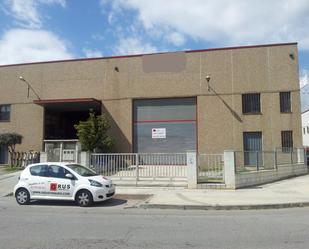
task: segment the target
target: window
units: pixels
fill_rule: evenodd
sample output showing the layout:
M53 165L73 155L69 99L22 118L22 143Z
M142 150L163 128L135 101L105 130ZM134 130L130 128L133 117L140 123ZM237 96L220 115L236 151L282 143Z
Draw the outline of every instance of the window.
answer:
M291 148L293 148L293 136L292 131L282 131L281 134L282 147L283 151L287 152L290 151Z
M39 176L46 177L48 176L48 166L46 165L38 165L36 166L32 166L30 169L30 171L31 175L35 176Z
M10 121L10 105L0 105L0 121Z
M55 165L51 165L49 168L49 177L60 178L66 178L65 175L70 173L69 171L62 167Z
M290 92L280 92L280 112L283 113L290 113L291 111L291 99Z
M309 126L307 126L307 135L309 132Z
M243 135L244 156L244 164L247 165L258 165L256 164L262 165L262 159L263 161L262 154L262 132L244 132Z
M243 114L257 114L261 113L260 104L260 93L253 93L249 94L242 94L242 110Z
M303 134L306 134L306 128L303 128Z

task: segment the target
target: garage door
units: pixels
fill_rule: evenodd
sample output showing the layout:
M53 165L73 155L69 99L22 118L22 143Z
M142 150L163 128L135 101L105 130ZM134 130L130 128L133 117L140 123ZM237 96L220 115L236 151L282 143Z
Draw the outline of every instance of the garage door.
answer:
M196 98L177 98L173 99L162 99L140 100L134 100L134 151L141 153L182 153L191 150L196 150Z

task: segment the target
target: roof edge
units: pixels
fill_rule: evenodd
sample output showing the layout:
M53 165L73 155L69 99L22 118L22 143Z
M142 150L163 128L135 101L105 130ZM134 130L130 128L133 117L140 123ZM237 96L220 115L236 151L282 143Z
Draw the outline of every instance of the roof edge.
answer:
M36 62L20 63L12 64L0 65L0 68L5 67L20 66L27 65L44 64L53 63L68 62L83 61L87 61L105 59L115 59L124 58L139 57L145 55L168 53L169 51L165 52L152 53L140 54L126 55L114 56L98 57L88 58L66 59L62 60L42 61ZM268 47L281 46L296 45L299 43L295 42L291 42L289 43L283 43L265 44L255 45L235 46L218 48L200 49L193 50L175 51L172 52L176 52L193 53L200 52L207 52L214 51L227 50L242 49L255 48Z
M303 114L309 111L309 108L307 109L300 113Z

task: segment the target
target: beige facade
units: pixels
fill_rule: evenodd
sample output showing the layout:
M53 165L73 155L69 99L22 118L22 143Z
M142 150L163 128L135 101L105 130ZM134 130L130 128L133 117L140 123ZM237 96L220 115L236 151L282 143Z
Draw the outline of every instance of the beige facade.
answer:
M22 76L31 84L42 100L93 98L102 101L102 109L110 118L112 127L111 132L116 141L116 148L118 152L132 152L133 123L132 116L132 103L134 99L186 97L197 97L197 147L199 153L222 153L225 149L243 150L243 132L254 131L261 131L263 140L263 150L272 150L276 147L281 147L281 131L293 130L293 147L302 147L302 141L297 47L296 43L192 51L185 51L185 69L177 72L143 72L143 55L134 56L38 63L0 66L0 104L11 104L11 117L9 122L0 122L0 130L13 131L20 133L24 136L23 144L19 146L19 150L42 150L44 135L44 107L34 104L37 98L32 91L27 99L27 85L20 81L18 77ZM261 115L243 115L242 110L242 97L243 93L261 93ZM291 91L292 113L280 113L279 92ZM212 90L209 91L206 79L207 74L211 77L209 83Z

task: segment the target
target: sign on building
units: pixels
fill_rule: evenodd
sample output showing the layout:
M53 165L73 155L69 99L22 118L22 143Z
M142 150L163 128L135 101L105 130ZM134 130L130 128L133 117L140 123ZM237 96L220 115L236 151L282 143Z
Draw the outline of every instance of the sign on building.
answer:
M166 136L166 128L152 128L152 139L164 138L165 140Z

